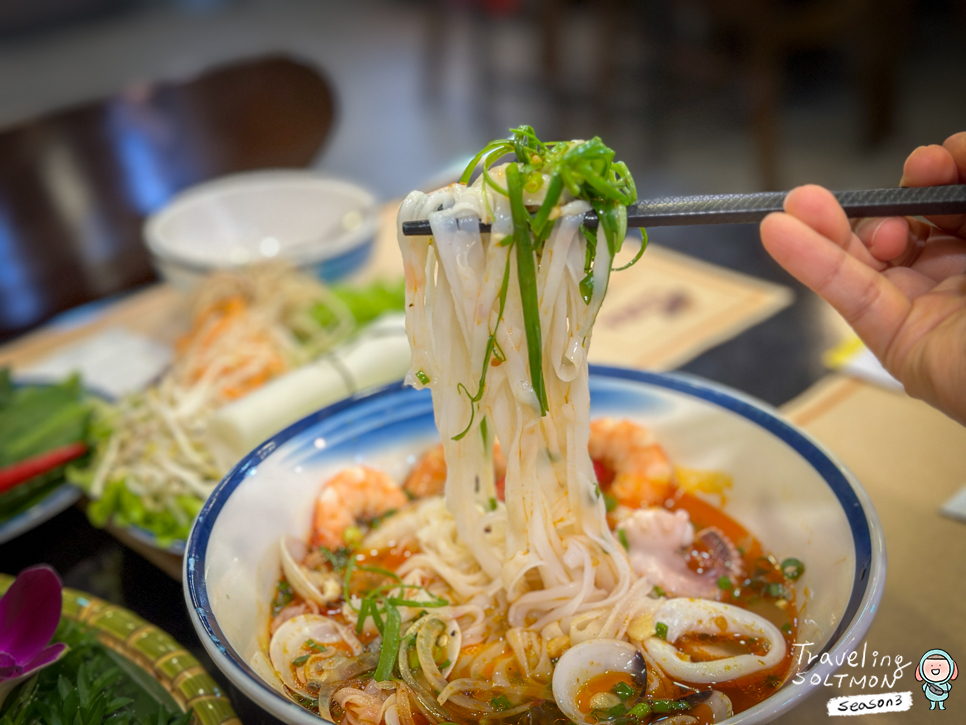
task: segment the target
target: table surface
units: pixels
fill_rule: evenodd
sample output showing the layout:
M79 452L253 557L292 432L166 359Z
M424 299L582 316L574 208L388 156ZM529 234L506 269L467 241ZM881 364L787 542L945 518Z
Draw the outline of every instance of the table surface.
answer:
M764 322L701 355L678 369L733 387L777 406L791 400L828 373L821 361L822 353L838 340L838 331L829 327L828 314L821 301L789 279L762 250L755 226L735 226L655 230L650 240L710 262L793 287L795 296L793 304ZM121 544L108 533L92 528L81 511L74 507L28 533L0 547L0 570L13 573L38 562L51 563L62 575L66 585L123 605L164 629L194 653L229 694L243 723L269 723L278 722L241 695L211 662L192 627L186 612L181 584Z

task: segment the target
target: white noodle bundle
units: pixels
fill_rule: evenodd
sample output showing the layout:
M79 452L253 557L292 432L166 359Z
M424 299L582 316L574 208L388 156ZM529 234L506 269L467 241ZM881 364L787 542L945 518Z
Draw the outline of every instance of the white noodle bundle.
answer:
M412 351L412 368L406 381L417 387L430 386L447 466L446 500L458 533L483 573L505 591L511 625L541 628L557 621L565 631L576 614L584 621L601 619L630 590L634 577L625 553L610 531L588 451L589 423L588 350L592 325L604 295L610 260L602 229L598 233L593 292L588 302L581 295L587 241L579 231L581 215L591 208L585 202L561 200L561 212L537 262L536 278L548 412L543 417L531 381L523 309L517 274L517 250L500 244L513 233L509 199L484 187L479 180L471 186L453 185L428 195L414 191L404 201L399 212L399 239L406 275L407 328ZM492 459L493 436L497 437L507 458L505 504L496 504ZM406 237L401 234L401 222L429 218L434 237ZM496 346L475 411L471 398L478 394L488 343L495 331ZM493 168L489 178L505 187L504 168ZM506 276L509 282L501 319L500 294ZM480 221L492 222L492 233L480 234ZM539 195L527 195L526 204L540 203Z

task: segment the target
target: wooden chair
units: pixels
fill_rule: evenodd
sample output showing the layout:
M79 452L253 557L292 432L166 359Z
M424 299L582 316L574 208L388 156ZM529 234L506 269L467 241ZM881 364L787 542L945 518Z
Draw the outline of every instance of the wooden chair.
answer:
M138 85L115 96L28 121L0 132L0 340L26 330L61 311L155 279L141 236L142 220L185 187L228 173L271 167L301 167L312 163L332 128L335 103L331 86L316 69L286 57L270 56L222 66L187 81Z

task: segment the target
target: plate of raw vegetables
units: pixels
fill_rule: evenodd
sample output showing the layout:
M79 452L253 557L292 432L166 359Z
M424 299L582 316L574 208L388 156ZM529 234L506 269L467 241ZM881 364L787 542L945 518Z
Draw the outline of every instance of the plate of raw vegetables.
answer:
M85 392L79 379L75 377L53 385L15 384L8 369L0 367L0 544L5 542L44 522L73 504L81 497L81 490L65 483L65 469L73 463L83 462L88 453L93 398Z
M240 723L229 700L198 660L166 633L123 608L78 591L63 589L54 570L43 565L24 570L17 578L0 573L0 639L0 655L8 666L0 670L0 725L26 725L30 723L114 723L118 725L187 725L191 722L219 725Z
M189 329L177 343L172 364L151 387L116 401L95 401L89 427L91 454L67 469L67 478L88 496L87 515L94 525L120 527L144 544L181 555L190 527L209 494L244 453L312 409L334 401L316 396L341 398L359 389L401 377L408 366L408 347L400 320L395 353L384 356L362 355L367 360L381 357L380 370L354 376L344 353L392 313L403 311L404 284L377 282L363 287L327 286L315 278L284 265L275 264L215 273L198 286L190 303Z

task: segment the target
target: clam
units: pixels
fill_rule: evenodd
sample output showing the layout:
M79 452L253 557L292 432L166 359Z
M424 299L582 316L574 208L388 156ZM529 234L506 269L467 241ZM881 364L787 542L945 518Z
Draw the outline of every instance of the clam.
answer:
M733 708L731 700L722 692L715 690L706 690L700 692L694 693L683 698L686 701L694 708L702 705L709 708L712 716L711 723L719 723L733 716Z
M554 670L552 681L552 691L557 705L563 713L575 723L595 723L590 713L581 712L577 704L578 693L594 678L605 673L623 672L629 674L635 684L642 689L646 686L646 664L643 656L637 648L623 640L603 639L592 639L580 643L567 650L560 658Z
M318 671L326 669L321 659L342 659L338 653L346 654L346 649L354 658L362 654L364 648L349 628L325 616L313 614L304 614L292 618L279 627L271 639L269 649L271 663L283 683L292 690L309 697L315 697L305 687L305 677L296 678L296 669L303 673L311 668L314 678L319 680ZM305 655L310 655L299 667L293 667L293 660ZM321 652L309 647L309 639L323 648Z
M286 579L296 593L304 599L323 605L331 603L339 599L342 595L342 586L338 577L332 573L318 574L314 572L310 572L296 562L291 550L291 546L300 546L304 548L304 544L293 538L282 536L279 541L280 555L282 569Z

